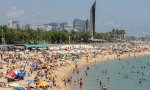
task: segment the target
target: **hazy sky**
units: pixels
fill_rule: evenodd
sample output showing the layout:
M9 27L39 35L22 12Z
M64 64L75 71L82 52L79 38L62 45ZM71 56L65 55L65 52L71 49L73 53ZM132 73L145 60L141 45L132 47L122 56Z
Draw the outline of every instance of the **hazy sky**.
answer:
M65 21L72 22L74 18L79 18L86 19L90 17L90 9L94 0L0 0L1 1L0 6L0 24L7 24L8 21L12 19L16 19L20 21L20 24L29 24L27 23L34 25L56 21L60 22ZM122 29L127 30L127 34L130 35L143 35L143 32L150 32L150 0L97 0L96 19L96 31L99 32L111 31L113 27L114 28Z

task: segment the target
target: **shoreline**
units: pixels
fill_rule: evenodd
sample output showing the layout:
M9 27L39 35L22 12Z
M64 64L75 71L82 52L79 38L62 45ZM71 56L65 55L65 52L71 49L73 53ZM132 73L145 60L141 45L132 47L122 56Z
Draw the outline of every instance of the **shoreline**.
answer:
M72 76L73 68L74 70L75 64L71 61L65 61L70 64L69 65L69 66L62 67L56 68L58 69L54 71L55 75L56 75L58 76L56 80L57 82L57 86L59 87L55 87L54 90L71 90L71 88L69 84L67 83L66 87L62 79L65 78L65 79L71 76ZM87 60L89 61L87 63L86 57L82 57L77 64L78 64L78 68L81 69L79 68L85 67L91 65L95 63L101 63L107 61L119 60L117 58L117 54L113 54L111 55L107 55L103 56L101 55L97 55L96 58L91 58L91 60ZM131 52L125 53L121 55L120 54L120 59L125 58L136 56L137 58L137 56L141 56L150 55L150 52L148 51L145 51L141 52L134 52L136 53Z

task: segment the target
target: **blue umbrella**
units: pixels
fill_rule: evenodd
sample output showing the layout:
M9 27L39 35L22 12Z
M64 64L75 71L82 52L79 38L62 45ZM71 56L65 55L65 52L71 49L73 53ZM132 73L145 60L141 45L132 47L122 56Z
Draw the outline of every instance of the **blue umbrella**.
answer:
M28 90L26 88L22 87L15 87L15 89L20 90Z
M37 63L35 62L31 64L33 65L31 66L36 67L37 65Z
M26 80L27 83L34 83L36 81L32 80Z
M16 75L19 76L24 77L25 76L25 72L21 72Z

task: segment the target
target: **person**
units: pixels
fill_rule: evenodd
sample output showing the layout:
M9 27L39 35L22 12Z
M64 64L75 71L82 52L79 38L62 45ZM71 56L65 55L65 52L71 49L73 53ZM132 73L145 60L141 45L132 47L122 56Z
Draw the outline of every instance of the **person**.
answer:
M26 88L27 90L31 90L30 84L28 82L28 86Z
M99 84L101 88L102 84L101 80L100 79Z
M109 76L107 79L107 83L109 83Z
M80 87L81 89L83 85L82 78L80 80Z
M140 86L142 84L142 80L140 78L139 82Z
M104 87L103 85L103 89L101 90L107 90L105 85Z
M85 72L86 77L88 75L86 71Z

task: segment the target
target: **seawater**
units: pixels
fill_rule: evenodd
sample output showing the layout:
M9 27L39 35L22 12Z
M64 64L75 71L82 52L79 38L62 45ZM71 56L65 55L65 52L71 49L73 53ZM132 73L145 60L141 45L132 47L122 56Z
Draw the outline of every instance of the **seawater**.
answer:
M88 71L86 67L80 68L79 73L80 74L76 74L76 73L72 75L72 82L70 86L71 86L72 90L101 90L101 88L99 84L99 80L101 80L102 84L105 86L107 90L150 90L150 56L145 56L141 57L132 57L119 60L108 61L100 63L98 63L91 65L89 70ZM81 77L83 80L83 86L81 89L78 82L74 83L74 81L76 81L80 80ZM85 71L86 71L88 75L86 77ZM140 85L139 81L142 81ZM107 73L104 73L105 72Z

